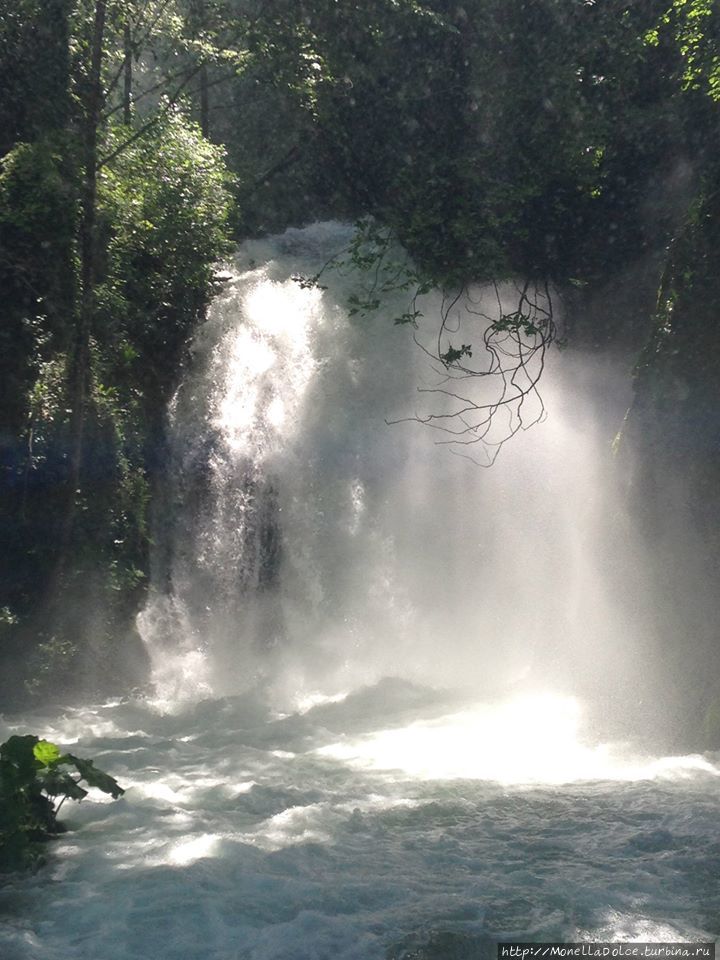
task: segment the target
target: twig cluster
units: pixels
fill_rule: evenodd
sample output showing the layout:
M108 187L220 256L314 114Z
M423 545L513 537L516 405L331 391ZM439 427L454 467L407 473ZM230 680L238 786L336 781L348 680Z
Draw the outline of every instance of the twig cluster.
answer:
M424 317L419 299L430 292L433 285L420 275L391 233L370 221L362 221L347 250L332 256L313 277L292 277L300 286L328 289L319 282L329 268L344 276L345 269L358 270L370 278L369 289L348 298L349 313L364 315L377 311L388 296L401 291L413 291L407 310L394 318L394 323L413 326L415 343L431 361L430 367L439 379L431 386L420 386L417 393L435 398L437 411L385 421L389 424L415 422L444 434L435 442L482 466L492 466L504 444L521 430L526 430L545 419L546 411L538 386L544 370L547 352L557 334L552 291L547 280L491 281L480 286L464 286L458 293L443 295L436 335L431 347L421 340L420 322ZM461 341L465 338L476 342L479 331L482 349Z
M439 431L444 435L435 442L482 466L493 465L504 443L521 430L525 430L545 419L545 406L537 387L545 366L547 350L557 335L552 294L547 282L527 281L522 285L512 283L501 286L495 281L479 289L467 288L452 296L443 298L436 340L431 348L422 343L416 331L414 341L431 360L431 368L440 379L434 386L417 388L419 393L437 398L444 407L443 411L400 418L387 423L415 422ZM475 351L471 344L454 344L451 338L468 329L468 325L480 325L483 348ZM479 392L477 380L483 382Z

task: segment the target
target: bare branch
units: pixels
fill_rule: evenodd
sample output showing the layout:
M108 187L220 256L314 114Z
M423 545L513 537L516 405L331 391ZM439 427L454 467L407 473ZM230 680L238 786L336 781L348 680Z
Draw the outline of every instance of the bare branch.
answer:
M417 320L424 316L418 306L420 296L430 291L429 285L406 256L401 264L386 259L396 241L391 231L368 221L361 223L359 231L342 255L331 257L313 278L293 278L304 285L314 286L329 267L342 276L344 267L355 267L369 274L368 293L350 296L351 313L364 315L379 308L382 294L411 290L409 309L394 322L413 324L413 341L430 362L430 369L437 379L433 385L418 387L418 394L435 400L434 409L384 421L389 424L416 422L446 435L435 443L448 446L452 452L465 456L464 448L475 444L482 452L482 459L468 458L485 466L493 464L506 440L544 420L547 412L537 387L544 371L547 351L556 337L553 297L548 281L529 278L502 284L494 279L481 286L443 294L431 345L422 341Z
M546 419L546 410L537 387L544 371L547 351L556 335L552 295L548 283L527 279L521 283L516 282L504 289L494 281L481 288L479 297L467 289L443 298L434 349L429 349L416 334L414 341L432 362L432 370L439 377L437 385L417 388L419 394L437 397L442 406L434 411L385 421L390 424L415 422L447 435L435 442L482 466L492 466L506 440ZM472 325L479 325L482 347L474 360L472 344L453 344L450 338L459 334L470 339ZM481 387L476 395L466 387L460 392L454 385L458 380ZM481 451L479 457L469 455L464 448L476 445Z

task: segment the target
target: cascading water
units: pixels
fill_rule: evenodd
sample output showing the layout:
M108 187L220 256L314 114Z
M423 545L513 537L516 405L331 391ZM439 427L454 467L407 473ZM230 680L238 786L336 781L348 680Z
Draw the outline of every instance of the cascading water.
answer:
M350 239L347 229L330 223L243 247L230 280L195 339L192 363L173 403L166 527L158 532L153 591L140 623L152 658L158 699L124 701L1 722L0 736L32 730L95 759L127 788L122 800L62 809L70 823L46 869L0 888L0 956L5 960L64 960L77 954L99 960L467 960L494 956L496 941L710 941L720 935L717 756L655 757L630 744L597 742L599 730L613 738L659 726L663 710L653 710L652 588L627 518L608 444L623 414L624 382L610 359L556 356L542 384L548 419L510 443L490 471L434 446L425 427L384 422L413 415L431 395L415 392L438 381L423 352L387 317L349 318L345 303L362 277L329 273L326 291L301 286L291 276L311 273ZM430 323L440 304L430 297L423 307Z
M327 291L292 280L315 271L350 241L348 227L325 223L242 248L232 276L193 345L193 364L172 405L172 526L164 532L169 560L140 623L152 656L158 692L163 699L238 692L263 679L285 706L318 695L334 696L389 675L452 688L480 697L540 687L601 697L626 713L650 688L647 664L651 661L644 611L647 588L612 469L609 442L624 411L611 364L567 358L545 374L541 389L551 413L545 422L510 442L490 471L435 445L430 431L416 424L387 424L430 402L416 387L438 383L438 376L405 329L391 324L393 303L383 317L348 317L347 302L365 278L351 271L327 271ZM422 306L430 329L441 305L430 296ZM466 333L479 341L482 327Z

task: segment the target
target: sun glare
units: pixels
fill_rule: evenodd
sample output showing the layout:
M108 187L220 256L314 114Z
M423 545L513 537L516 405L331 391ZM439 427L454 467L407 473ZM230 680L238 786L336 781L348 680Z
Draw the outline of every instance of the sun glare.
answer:
M360 740L337 742L320 749L319 753L354 764L384 770L397 770L421 779L483 779L509 784L557 784L583 780L630 780L688 776L698 771L720 775L716 767L699 757L680 757L655 759L624 755L621 745L588 745L581 736L582 710L575 697L551 693L540 693L493 705L481 705L429 721L419 721L401 729L382 730Z

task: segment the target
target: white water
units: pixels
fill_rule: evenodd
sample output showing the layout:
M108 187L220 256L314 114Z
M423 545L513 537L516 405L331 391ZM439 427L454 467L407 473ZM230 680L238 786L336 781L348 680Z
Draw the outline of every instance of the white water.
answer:
M231 280L193 346L194 361L173 404L168 521L160 535L154 592L140 623L153 661L157 698L24 718L0 731L31 730L94 758L128 789L123 800L63 809L73 830L53 844L49 867L0 889L0 958L8 960L311 960L443 960L491 956L494 940L711 940L720 934L719 758L712 756L668 757L639 743L662 739L664 718L651 629L652 586L627 516L608 445L625 408L625 374L610 360L556 355L542 387L549 418L511 443L487 472L434 446L425 428L384 422L428 407L414 389L435 379L407 332L384 317L348 319L344 304L358 277L330 277L326 293L293 284L291 274L310 273L348 240L345 227L322 225L241 250ZM424 304L430 326L437 301Z
M207 701L163 715L153 703L128 703L71 711L60 717L26 717L19 728L39 730L116 774L128 792L119 802L82 803L62 812L73 829L53 844L50 864L36 875L0 888L0 956L5 960L64 960L75 955L101 960L370 960L408 956L448 960L447 952L410 953L410 948L452 934L462 939L462 958L493 956L487 945L499 937L526 940L714 940L720 933L720 845L717 837L720 803L717 756L653 760L626 749L589 747L567 724L573 704L552 698L461 710L436 694L395 680L284 718L275 716L254 696Z
M432 442L447 436L416 424L387 425L385 420L438 410L438 396L418 393L417 388L444 385L406 329L390 321L406 307L400 300L375 317L349 317L346 303L368 279L346 271L322 276L329 290L304 289L290 278L311 273L350 240L346 226L322 224L266 242L247 244L239 254L230 280L195 342L193 364L173 404L170 521L161 535L170 554L140 625L153 659L156 688L161 699L234 694L263 682L280 708L289 709L310 697L339 695L389 675L455 689L472 698L548 689L604 701L606 714L657 727L647 574L624 511L609 445L625 411L628 375L609 360L553 355L541 387L549 418L507 444L493 468L487 471ZM419 305L426 316L419 336L429 342L434 338L441 303L430 296ZM454 343L470 342L478 358L482 329L467 321L461 302L456 313L464 318ZM486 385L460 381L462 395L481 389ZM505 430L505 411L500 411L496 436Z

